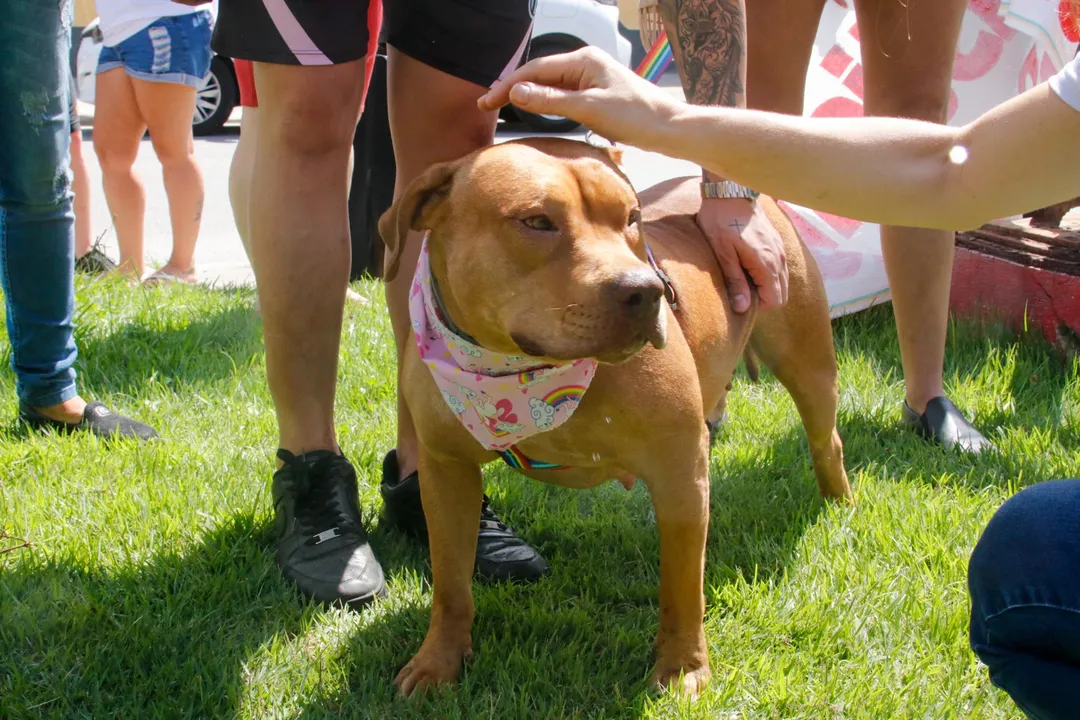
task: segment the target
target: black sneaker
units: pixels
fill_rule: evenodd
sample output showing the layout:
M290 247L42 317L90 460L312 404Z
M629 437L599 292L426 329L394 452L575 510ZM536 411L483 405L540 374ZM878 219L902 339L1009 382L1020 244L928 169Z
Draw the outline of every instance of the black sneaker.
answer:
M99 245L95 244L88 253L76 259L75 264L75 270L83 274L97 277L102 276L117 268L117 264L110 259L104 252L99 249Z
M285 450L278 450L278 458L285 464L274 473L272 492L275 513L276 559L284 574L305 595L319 602L361 605L387 594L383 571L368 542L359 507L356 475L347 458L329 451L316 451L297 456Z
M158 438L156 431L150 426L127 417L112 412L101 402L89 402L84 409L83 418L79 423L70 423L54 420L42 414L29 405L20 401L19 410L19 419L29 426L38 429L49 428L62 433L87 432L107 440L126 438L147 441Z
M903 407L903 424L912 426L921 436L950 450L957 448L963 451L976 454L988 450L995 450L994 445L977 430L948 398L942 396L933 398L929 401L923 414L916 413L905 400Z
M489 498L484 494L476 553L476 570L482 578L495 581L532 582L549 572L549 566L542 556L504 524L490 508ZM422 507L418 473L414 472L399 481L399 469L394 449L387 453L383 463L383 477L380 490L384 503L386 517L402 532L428 545L426 521Z

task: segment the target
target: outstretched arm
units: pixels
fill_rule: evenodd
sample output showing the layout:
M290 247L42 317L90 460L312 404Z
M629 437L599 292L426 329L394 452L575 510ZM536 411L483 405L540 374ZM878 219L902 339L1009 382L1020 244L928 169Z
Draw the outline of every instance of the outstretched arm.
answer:
M548 112L572 117L607 137L694 162L760 191L814 209L880 224L954 229L971 228L998 217L1027 211L1080 196L1080 80L1069 80L1071 107L1045 83L995 108L961 129L895 118L803 118L757 111L691 106L676 101L597 51L545 58L526 65L480 100L483 106L497 107L512 95L515 104L533 112ZM1080 59L1071 64L1073 79L1080 70Z

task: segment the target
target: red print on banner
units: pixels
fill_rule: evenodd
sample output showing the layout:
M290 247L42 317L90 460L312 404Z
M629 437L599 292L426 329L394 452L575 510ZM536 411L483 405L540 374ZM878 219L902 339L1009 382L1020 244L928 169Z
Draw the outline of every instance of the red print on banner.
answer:
M1067 40L1073 43L1080 43L1080 5L1073 0L1060 0L1058 12L1061 28Z
M862 267L863 255L859 252L840 250L838 243L825 235L787 204L778 203L791 220L793 225L806 245L810 248L824 278L828 280L839 280L855 276ZM836 217L818 213L819 217L826 220Z
M1040 64L1036 47L1033 46L1023 61L1018 82L1018 93L1022 93L1049 79L1056 73L1054 65L1047 53L1042 53L1042 59Z

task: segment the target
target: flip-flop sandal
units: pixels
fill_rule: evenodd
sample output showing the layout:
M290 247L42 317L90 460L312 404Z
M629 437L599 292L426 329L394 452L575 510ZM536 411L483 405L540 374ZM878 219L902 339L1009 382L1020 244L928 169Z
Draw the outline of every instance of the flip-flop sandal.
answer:
M175 283L190 285L196 285L197 279L188 280L178 275L166 272L162 270L158 270L143 281L143 285L149 287L156 287Z

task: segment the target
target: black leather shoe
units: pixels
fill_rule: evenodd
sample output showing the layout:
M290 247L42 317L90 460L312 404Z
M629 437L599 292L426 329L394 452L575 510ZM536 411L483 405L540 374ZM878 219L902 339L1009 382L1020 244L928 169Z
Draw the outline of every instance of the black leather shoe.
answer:
M298 456L280 449L277 457L285 464L274 473L272 488L275 516L277 562L286 577L305 595L320 602L360 605L387 594L383 571L368 542L359 507L356 475L347 458L329 451L317 451Z
M19 419L32 428L50 428L62 433L79 432L88 432L107 440L122 438L146 441L158 438L156 431L150 426L127 417L113 413L102 402L91 402L86 405L81 422L73 424L54 420L42 414L28 404L20 402L19 411Z
M931 399L927 404L925 412L921 415L917 413L905 402L903 408L903 420L904 424L913 426L920 435L950 450L958 448L965 452L976 453L995 449L992 443L970 424L963 414L948 398L942 396Z
M542 556L504 524L489 507L489 498L484 494L476 553L476 570L482 578L496 581L529 582L537 580L549 571L549 566ZM428 545L426 521L421 501L420 486L417 471L399 481L400 473L395 450L390 450L384 459L382 480L380 490L385 506L385 516L402 532Z

